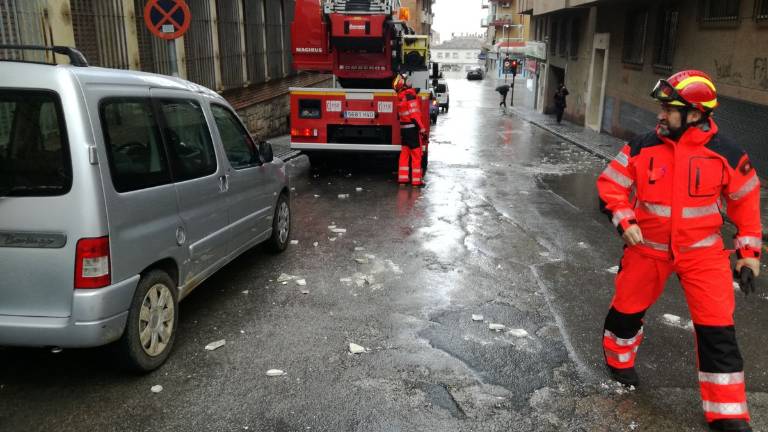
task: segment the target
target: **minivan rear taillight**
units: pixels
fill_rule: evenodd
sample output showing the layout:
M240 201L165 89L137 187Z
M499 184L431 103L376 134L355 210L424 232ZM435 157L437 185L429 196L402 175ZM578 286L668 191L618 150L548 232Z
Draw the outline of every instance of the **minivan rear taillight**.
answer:
M98 238L85 238L78 241L76 248L75 277L75 283L74 285L76 289L84 289L101 288L110 285L111 281L110 270L109 237L102 237Z

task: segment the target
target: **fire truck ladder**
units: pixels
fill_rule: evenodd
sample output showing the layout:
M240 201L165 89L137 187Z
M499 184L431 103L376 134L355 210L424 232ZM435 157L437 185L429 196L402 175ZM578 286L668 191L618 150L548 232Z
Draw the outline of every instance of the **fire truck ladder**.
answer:
M390 15L397 12L400 7L400 0L325 0L324 7L325 14L335 13L364 14L381 14Z

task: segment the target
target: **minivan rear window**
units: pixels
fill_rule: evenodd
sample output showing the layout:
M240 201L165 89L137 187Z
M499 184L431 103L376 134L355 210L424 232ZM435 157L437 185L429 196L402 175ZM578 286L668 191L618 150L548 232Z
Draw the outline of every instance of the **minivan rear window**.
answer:
M72 187L72 171L65 123L60 100L55 92L43 90L18 90L0 89L0 196L54 196L66 194Z

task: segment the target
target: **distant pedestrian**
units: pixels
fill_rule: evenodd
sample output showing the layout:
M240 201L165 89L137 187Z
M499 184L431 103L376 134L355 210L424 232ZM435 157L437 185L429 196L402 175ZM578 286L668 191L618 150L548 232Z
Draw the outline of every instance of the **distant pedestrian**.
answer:
M556 92L554 96L555 102L555 106L557 118L557 124L561 123L564 111L566 107L566 98L569 94L567 89L564 84L565 83L560 83Z
M501 97L501 101L499 105L501 108L502 106L506 110L507 107L506 102L507 95L510 89L510 86L506 84L497 87L495 90L500 93Z

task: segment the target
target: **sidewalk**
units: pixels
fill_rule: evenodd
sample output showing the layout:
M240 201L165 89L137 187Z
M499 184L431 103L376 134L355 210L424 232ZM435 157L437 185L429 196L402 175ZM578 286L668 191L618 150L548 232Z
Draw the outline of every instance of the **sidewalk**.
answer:
M554 115L547 115L539 113L529 108L514 105L507 110L522 119L539 127L557 136L566 141L570 142L607 161L613 159L627 141L625 141L604 133L598 133L576 124L564 120L558 125ZM766 228L768 224L768 180L761 178L761 220L763 228L763 241L768 243L768 232Z

